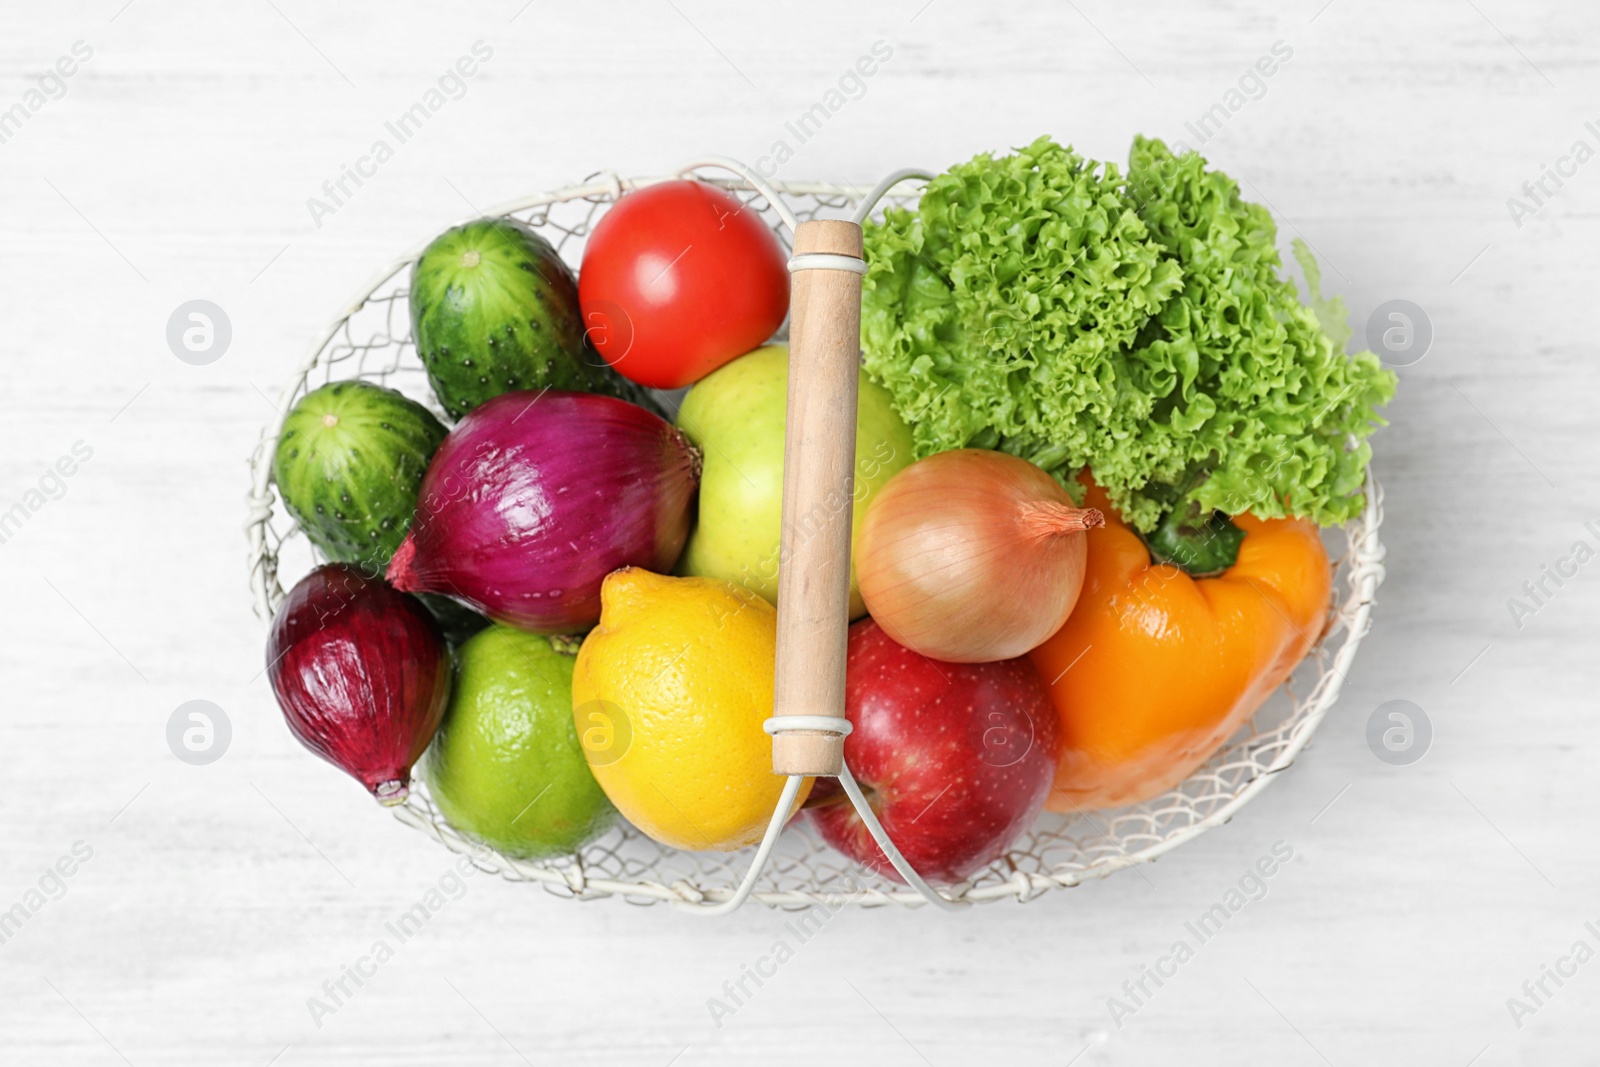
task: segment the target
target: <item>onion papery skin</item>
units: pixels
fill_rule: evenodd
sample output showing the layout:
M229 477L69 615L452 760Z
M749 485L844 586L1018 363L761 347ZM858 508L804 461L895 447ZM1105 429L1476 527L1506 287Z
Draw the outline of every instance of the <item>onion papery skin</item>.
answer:
M310 750L357 779L384 805L400 804L408 796L411 768L426 749L442 720L451 686L449 649L435 621L422 604L351 564L337 563L319 567L295 586L275 617L267 650L269 679L291 732Z
M1050 638L1067 620L1081 591L1087 555L1085 530L1104 522L1100 511L1076 508L1067 492L1038 466L1010 454L980 449L958 449L931 455L898 472L873 498L862 525L857 562L860 587L870 615L894 641L929 658L956 663L995 662L1023 655Z
M591 393L517 391L498 396L470 412L440 446L424 478L411 531L389 566L388 578L398 589L450 595L503 623L544 635L585 631L599 620L601 583L607 574L626 565L669 573L686 543L701 465L700 454L681 432L654 414L626 401Z

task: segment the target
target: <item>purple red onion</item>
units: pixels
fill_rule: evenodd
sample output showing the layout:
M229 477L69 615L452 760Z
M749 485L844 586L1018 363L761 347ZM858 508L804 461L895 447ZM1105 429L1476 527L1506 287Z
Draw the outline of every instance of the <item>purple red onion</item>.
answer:
M670 571L686 541L701 464L699 453L681 432L648 410L622 400L591 393L520 391L503 394L477 407L460 422L437 451L424 478L412 528L389 565L388 577L397 589L447 594L502 622L538 633L571 633L591 627L600 617L600 583L612 570L631 565L658 572Z
M408 796L411 767L427 748L444 714L451 680L449 651L436 623L421 603L347 563L322 565L297 584L275 617L268 647L268 673L275 694L291 731L310 750L356 778L384 805L400 804Z

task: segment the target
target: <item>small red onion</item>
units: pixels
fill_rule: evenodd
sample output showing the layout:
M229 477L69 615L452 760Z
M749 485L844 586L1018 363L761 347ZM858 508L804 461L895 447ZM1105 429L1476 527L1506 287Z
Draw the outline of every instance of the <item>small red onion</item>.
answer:
M676 428L638 405L594 393L518 391L500 395L469 412L438 449L422 482L417 511L410 532L388 566L388 577L397 589L447 594L502 622L541 634L570 633L587 629L599 620L601 581L613 570L630 565L661 573L671 570L686 541L701 464L699 451Z
M291 731L310 750L356 778L384 805L397 805L408 796L410 769L426 749L444 715L451 678L449 651L435 621L421 603L347 563L322 565L296 585L275 617L267 652L270 682Z

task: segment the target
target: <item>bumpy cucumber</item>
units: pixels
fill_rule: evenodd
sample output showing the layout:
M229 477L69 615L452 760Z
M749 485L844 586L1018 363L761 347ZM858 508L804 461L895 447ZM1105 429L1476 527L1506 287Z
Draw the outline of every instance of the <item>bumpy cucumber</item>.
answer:
M412 270L410 304L414 338L438 400L454 419L487 400L511 390L547 388L615 393L601 358L586 349L575 277L550 244L524 223L510 218L480 219L446 231L430 244Z
M330 561L359 563L369 573L380 574L409 528L417 503L420 482L432 456L446 435L446 428L424 407L394 391L359 380L326 384L303 398L286 418L274 458L274 476L286 508Z

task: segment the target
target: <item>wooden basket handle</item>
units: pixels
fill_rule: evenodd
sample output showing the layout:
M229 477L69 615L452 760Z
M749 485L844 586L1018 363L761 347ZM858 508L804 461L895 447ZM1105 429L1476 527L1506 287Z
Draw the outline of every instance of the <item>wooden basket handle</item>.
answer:
M844 717L853 491L859 365L863 243L861 226L849 221L819 220L801 222L795 229L791 287L790 350L787 392L777 628L774 717L813 716ZM843 762L843 732L780 728L773 732L773 769L776 774L838 775Z

